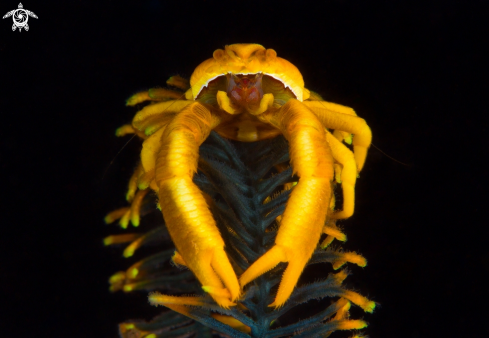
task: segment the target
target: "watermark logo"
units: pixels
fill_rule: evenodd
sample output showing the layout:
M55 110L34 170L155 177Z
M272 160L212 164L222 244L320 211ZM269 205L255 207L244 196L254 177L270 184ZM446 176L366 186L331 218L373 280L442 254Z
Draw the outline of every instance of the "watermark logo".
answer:
M23 9L23 7L22 3L19 3L18 8L11 11L4 15L3 18L4 19L9 17L12 16L13 20L12 30L14 31L18 28L20 33L22 29L23 27L27 32L29 29L29 27L27 23L28 21L28 17L30 16L37 19L38 18L33 12Z

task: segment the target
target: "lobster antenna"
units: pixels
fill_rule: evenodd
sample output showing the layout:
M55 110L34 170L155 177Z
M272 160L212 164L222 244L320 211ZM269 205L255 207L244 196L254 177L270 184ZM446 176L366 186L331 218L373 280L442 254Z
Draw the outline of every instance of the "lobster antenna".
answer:
M373 144L373 142L371 142L371 146L372 146L382 154L384 155L395 162L399 163L400 164L411 168L412 164L407 164L396 159L389 155ZM319 100L317 101L327 109L327 107L323 104L321 100Z
M382 154L389 158L390 159L400 164L411 168L412 164L407 164L396 159L387 154L379 148L372 143L370 144Z
M133 135L121 148L113 158L105 170L103 176L102 174L101 182L103 181L108 171L114 162L117 157L128 144L133 140L136 135L137 134L133 134Z

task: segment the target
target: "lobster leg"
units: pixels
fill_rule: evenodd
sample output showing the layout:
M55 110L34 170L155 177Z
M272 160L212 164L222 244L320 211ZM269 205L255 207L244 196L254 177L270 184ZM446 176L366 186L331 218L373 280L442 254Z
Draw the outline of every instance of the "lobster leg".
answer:
M193 174L197 171L198 153L199 146L208 136L211 130L219 124L220 119L205 106L199 103L193 103L176 115L166 128L161 139L161 147L156 159L155 174L156 184L158 188L159 202L168 230L177 249L187 265L204 287L211 290L221 290L224 284L229 292L210 293L219 305L226 308L233 305L232 301L239 297L240 287L235 273L224 250L224 243L202 193L192 180ZM231 298L222 296L222 294L229 294Z
M342 165L341 176L341 183L343 194L343 209L332 214L330 218L337 219L343 219L352 216L354 211L355 193L355 186L357 175L357 169L353 153L341 142L336 139L331 133L327 132L326 134L326 138L332 152L333 158Z
M343 131L354 134L353 141L354 155L358 172L360 172L364 165L368 149L370 146L372 138L372 134L370 129L363 118L357 117L353 110L350 108L323 101L308 101L303 104L310 108L323 124L327 128Z
M293 170L299 177L299 181L292 192L282 218L274 246L247 269L239 279L242 287L281 262L288 262L274 302L270 306L281 307L290 296L305 266L312 255L318 243L327 215L332 195L332 183L334 172L332 153L327 141L324 126L314 113L298 100L292 99L278 110L266 112L258 117L262 120L278 128L289 142L290 157Z

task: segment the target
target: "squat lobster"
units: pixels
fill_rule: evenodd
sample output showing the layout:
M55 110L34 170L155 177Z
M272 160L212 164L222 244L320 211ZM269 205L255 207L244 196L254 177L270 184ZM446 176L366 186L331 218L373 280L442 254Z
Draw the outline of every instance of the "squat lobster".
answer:
M371 131L363 119L359 118L351 108L324 101L304 87L302 75L296 67L286 60L278 57L275 51L256 44L235 44L215 51L212 58L205 61L196 68L190 79L190 88L184 80L178 77L171 78L168 83L185 91L185 99L175 91L158 89L136 94L127 101L130 106L147 100L160 101L147 106L137 113L131 125L120 127L118 134L136 133L144 139L140 165L131 179L127 199L132 202L132 207L109 214L108 220L112 221L122 216L121 224L126 226L130 219L133 224L139 224L139 207L144 196L151 189L158 194L159 202L168 230L177 249L173 260L190 268L201 283L219 305L228 308L240 296L241 288L281 262L288 262L274 302L270 306L281 307L290 296L306 264L312 255L323 232L338 238L342 233L325 225L326 219L342 219L352 216L354 209L354 187L358 172L362 169L371 140ZM197 169L199 147L213 129L223 137L239 141L249 142L271 138L281 134L288 140L293 171L299 178L298 184L294 187L280 222L280 227L273 247L249 267L238 279L224 250L224 243L209 209L204 195L191 180ZM342 210L332 210L333 197L332 184L335 174L342 187L344 201ZM353 144L353 153L344 145L343 141Z

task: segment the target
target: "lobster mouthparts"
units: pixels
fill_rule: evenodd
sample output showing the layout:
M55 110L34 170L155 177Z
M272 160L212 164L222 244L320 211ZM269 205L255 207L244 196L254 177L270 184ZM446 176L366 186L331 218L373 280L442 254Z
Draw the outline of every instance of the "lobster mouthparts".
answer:
M233 104L237 106L252 110L258 106L263 96L262 81L263 74L247 75L240 75L228 74L227 77L228 81L227 92L228 96Z

